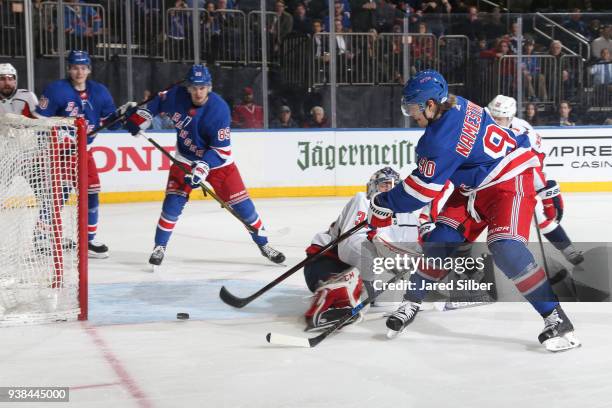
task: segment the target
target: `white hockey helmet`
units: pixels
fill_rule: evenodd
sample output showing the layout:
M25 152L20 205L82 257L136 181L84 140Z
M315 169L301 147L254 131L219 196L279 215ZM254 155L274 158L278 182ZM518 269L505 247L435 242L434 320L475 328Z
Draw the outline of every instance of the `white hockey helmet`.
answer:
M490 112L493 117L508 118L512 119L516 114L517 109L516 106L516 100L512 97L501 95L497 95L487 106Z
M390 167L384 167L373 174L367 184L367 195L368 199L378 192L378 185L383 182L391 181L394 186L400 182L400 174Z
M14 76L15 80L17 80L17 72L15 68L9 63L1 63L0 66L0 76L6 76L4 75Z

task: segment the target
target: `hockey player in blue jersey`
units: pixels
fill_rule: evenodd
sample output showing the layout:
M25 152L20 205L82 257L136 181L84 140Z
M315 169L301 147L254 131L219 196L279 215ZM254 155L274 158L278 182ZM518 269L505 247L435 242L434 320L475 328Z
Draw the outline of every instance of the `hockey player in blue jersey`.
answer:
M44 116L81 117L85 119L88 132L101 125L107 120L112 120L119 115L123 114L130 105L126 104L117 110L108 89L101 83L88 79L91 72L91 59L86 51L72 50L68 56L68 75L66 79L54 81L45 88L39 101L39 105L36 109L36 115ZM97 231L100 184L98 173L92 154L88 150L88 248L90 257L99 258L108 258L108 247L95 239ZM88 146L93 142L95 135L91 135L87 140ZM120 127L119 123L114 128Z
M166 248L174 227L178 220L193 188L197 188L200 182L207 181L219 197L233 208L243 220L255 228L258 233L251 233L252 239L258 246L263 256L276 263L282 263L286 256L269 245L262 222L246 189L231 153L230 132L231 117L229 107L219 94L212 92L212 78L207 68L202 65L193 65L186 79L187 87L178 85L165 92L161 93L149 103L145 109L134 108L128 113L127 128L135 136L149 127L151 118L163 111L174 123L177 133L176 159L184 164L183 168L188 170L187 175L178 165L173 164L170 170L166 189L166 193L156 231L154 248L149 260L154 269L162 263Z
M536 202L532 169L541 164L531 148L526 135L517 135L497 125L483 108L459 96L449 95L446 81L436 70L421 71L406 83L403 92L402 111L426 129L417 146L417 167L403 182L390 191L377 194L371 200L368 221L374 227L389 226L394 212L412 212L424 206L438 195L448 179L456 186L437 219L435 228L428 236L423 248L427 258L438 259L450 256L455 245L464 241L467 234L488 229L487 243L496 264L544 319L545 327L537 339L550 351L560 351L580 346L572 324L560 306L542 267L538 266L526 245ZM448 272L431 261L410 277L414 290L406 291L405 302L386 320L391 338L412 322L431 284L445 277Z

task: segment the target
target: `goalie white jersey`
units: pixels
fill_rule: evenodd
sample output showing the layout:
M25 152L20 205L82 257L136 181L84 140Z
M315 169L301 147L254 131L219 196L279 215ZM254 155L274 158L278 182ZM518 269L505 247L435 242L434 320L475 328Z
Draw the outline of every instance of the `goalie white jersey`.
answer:
M338 218L327 231L321 232L315 235L312 241L312 245L322 247L334 240L340 235L366 219L369 205L369 201L365 193L359 192L346 204ZM339 244L337 248L337 256L342 262L358 268L362 274L366 274L366 270L370 268L363 263L369 264L374 256L386 256L372 251L374 245L367 239L368 228L363 228ZM396 214L391 226L378 229L379 233L383 235L392 242L401 243L413 243L417 241L418 235L417 217L412 213Z
M38 104L38 100L35 94L25 89L17 89L11 97L0 99L0 114L11 113L22 115L27 117L34 118L33 112L34 112Z

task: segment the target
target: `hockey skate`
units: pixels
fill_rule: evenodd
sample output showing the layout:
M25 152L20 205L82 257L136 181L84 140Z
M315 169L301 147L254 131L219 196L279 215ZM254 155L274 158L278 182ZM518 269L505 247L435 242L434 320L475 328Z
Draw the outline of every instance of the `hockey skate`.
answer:
M284 262L286 258L285 258L284 254L277 250L273 248L268 244L265 244L260 246L259 247L262 255L271 261L277 264L280 264Z
M582 252L576 249L573 245L569 245L569 246L561 251L567 261L568 261L574 265L578 265L584 261L584 257Z
M104 259L109 257L108 248L106 245L95 240L88 241L88 254L90 258Z
M421 303L419 302L404 301L395 312L391 313L386 321L386 325L388 329L387 338L391 339L396 337L398 335L413 321L421 307Z
M538 337L538 339L548 351L555 352L564 351L581 346L581 341L574 335L574 328L570 320L562 309L560 305L557 305L550 315L544 318L545 327Z
M163 260L165 253L166 248L163 246L159 245L154 248L154 249L149 259L149 264L153 266L153 271L157 270L155 269L160 266Z

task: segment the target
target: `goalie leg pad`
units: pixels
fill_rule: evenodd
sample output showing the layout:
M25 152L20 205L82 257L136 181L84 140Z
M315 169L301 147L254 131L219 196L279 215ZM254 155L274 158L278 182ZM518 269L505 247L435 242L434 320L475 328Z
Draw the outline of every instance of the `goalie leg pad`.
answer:
M322 256L313 262L307 263L304 267L304 277L309 290L314 293L322 282L326 282L333 278L333 276L343 274L347 269L351 268L351 266L335 258L328 256Z
M353 269L345 273L336 275L326 282L321 285L315 292L311 306L305 313L305 317L307 325L306 330L318 329L330 326L346 315L351 313L353 307L357 305L359 301L363 287L363 282L356 269ZM360 317L361 311L354 316Z

